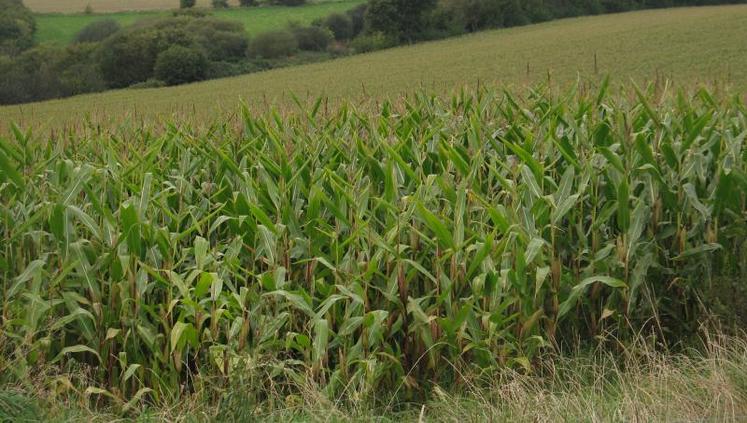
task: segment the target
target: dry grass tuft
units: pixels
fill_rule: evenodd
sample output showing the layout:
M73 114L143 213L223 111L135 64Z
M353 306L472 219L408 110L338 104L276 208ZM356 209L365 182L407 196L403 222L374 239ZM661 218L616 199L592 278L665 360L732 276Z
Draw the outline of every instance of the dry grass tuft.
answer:
M720 336L705 340L705 349L684 354L669 354L656 351L641 343L638 348L625 350L619 358L607 353L588 357L558 357L544 364L541 375L524 375L510 370L498 375L489 387L479 387L476 383L460 395L449 394L440 389L436 390L438 400L428 404L427 420L440 422L475 421L551 422L558 421L593 422L626 421L651 422L702 421L737 422L747 418L747 342L742 338Z
M677 354L658 352L642 343L615 356L608 353L578 354L549 358L537 373L530 375L510 370L488 376L466 377L461 389L434 387L427 402L381 406L360 403L333 401L311 380L299 384L295 395L268 398L257 408L246 402L242 413L241 402L219 404L209 402L203 393L195 393L170 406L124 417L97 410L94 405L57 395L60 390L60 377L55 383L43 382L50 374L36 378L24 387L6 388L0 392L0 421L9 402L29 406L29 397L35 397L45 410L44 420L61 422L83 422L126 421L132 418L143 421L198 422L204 421L337 422L349 421L372 422L471 422L486 421L539 422L740 422L747 418L747 341L744 337L717 336L704 338L704 348Z

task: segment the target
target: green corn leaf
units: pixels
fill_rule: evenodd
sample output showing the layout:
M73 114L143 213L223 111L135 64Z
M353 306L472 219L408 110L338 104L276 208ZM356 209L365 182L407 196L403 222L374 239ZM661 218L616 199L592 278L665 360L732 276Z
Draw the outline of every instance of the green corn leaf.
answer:
M259 246L257 251L259 255L265 257L270 264L275 264L276 260L276 239L274 235L268 228L263 225L258 225Z
M617 171L623 174L626 173L624 164L620 157L614 152L607 147L600 147L599 151L613 166Z
M565 301L561 303L558 315L558 319L564 317L577 303L579 299L589 285L599 282L612 288L622 289L626 289L627 285L622 281L615 278L604 276L595 276L584 279L577 285L573 287L569 296Z
M31 280L39 280L42 276L46 262L43 260L34 260L28 265L20 275L16 277L14 283L7 292L7 299L13 298L21 289L25 283Z
M140 364L132 364L128 366L128 367L125 371L122 376L122 382L126 382L127 381L134 375L136 371L142 367Z
M417 210L419 215L423 221L436 236L443 247L454 247L453 238L446 225L434 214L428 210L419 202L417 205Z
M208 254L209 244L207 240L203 238L198 236L194 242L194 255L196 264L198 269L204 269L208 262Z
M471 261L467 273L468 279L472 279L475 275L475 273L485 260L493 249L493 244L495 236L495 231L493 233L487 236L481 246L477 251Z
M558 205L553 211L551 215L551 220L554 225L558 225L568 212L576 206L580 197L579 194L575 194L565 197L561 197L562 199Z
M627 180L623 179L617 187L617 221L620 231L624 232L628 230L630 226L630 222L629 189Z
M249 209L250 207L251 212L257 220L274 234L278 233L276 228L274 224L266 213L260 208L253 204L249 204Z
M526 185L530 193L536 198L541 198L543 195L542 190L538 184L534 174L533 174L528 166L523 166L521 171L523 179L523 183Z
M80 353L87 353L91 354L97 358L100 364L101 359L97 351L85 345L75 345L63 348L59 353L50 363L55 363L61 360L65 356L69 354Z
M25 183L23 178L16 168L11 164L10 160L4 151L0 148L0 182L6 179L6 178L13 182L19 189L25 189Z
M313 350L312 358L315 363L321 363L326 356L329 342L329 322L325 319L319 319L315 321L314 327Z
M536 299L539 293L543 286L546 279L550 272L550 266L544 266L536 268L535 281L535 291L534 295Z
M179 321L175 323L171 330L170 335L170 351L173 355L174 350L180 349L186 344L189 334L190 330L194 330L192 324Z
M535 178L541 178L544 173L543 167L540 162L533 158L531 154L518 145L506 141L505 145L511 150L530 168L531 172Z
M131 204L127 204L120 209L120 217L123 234L126 238L128 247L131 253L137 256L142 256L143 250L143 240L141 236L141 230L137 210Z
M288 301L292 306L305 314L309 317L313 317L317 314L313 310L311 306L302 295L282 290L277 290L264 295L271 296L277 296L282 297Z
M140 389L134 394L130 400L125 403L122 407L122 411L126 413L138 404L144 398L145 394L153 392L152 388L145 387Z

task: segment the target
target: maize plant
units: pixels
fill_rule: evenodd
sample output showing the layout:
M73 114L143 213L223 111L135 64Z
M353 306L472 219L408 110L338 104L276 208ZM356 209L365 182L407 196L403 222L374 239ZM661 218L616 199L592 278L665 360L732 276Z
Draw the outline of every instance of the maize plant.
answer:
M239 125L228 121L199 129L185 122L154 128L127 126L108 131L93 126L39 138L16 127L0 141L0 355L2 379L23 379L40 365L89 369L87 393L106 396L129 407L140 400L162 401L212 378L227 380L260 363L276 362L272 377L311 377L335 396L345 392L360 398L385 390L417 391L427 384L454 381L462 371L509 366L530 370L543 353L573 342L649 329L663 340L692 330L699 317L698 294L708 289L711 277L744 269L747 209L747 113L743 102L703 90L690 94L622 89L611 95L606 82L594 92L579 89L560 93L541 87L518 94L488 88L444 98L423 93L383 104L374 112L346 104L326 111L321 99L292 111L255 114L243 106Z

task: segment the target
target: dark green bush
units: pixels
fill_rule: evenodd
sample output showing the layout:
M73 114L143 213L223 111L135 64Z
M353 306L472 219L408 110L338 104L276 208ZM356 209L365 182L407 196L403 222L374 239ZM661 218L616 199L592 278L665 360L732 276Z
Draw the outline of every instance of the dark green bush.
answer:
M501 27L504 25L503 8L500 2L492 0L452 0L443 3L441 8L445 11L444 15L449 17L464 31L471 32L486 28L495 27Z
M298 50L298 44L294 35L288 31L271 31L259 35L251 41L248 51L249 58L257 58L272 59L290 56Z
M185 9L194 7L196 3L196 0L180 0L180 8Z
M13 58L0 56L0 104L14 104L67 96L84 93L100 91L106 88L105 84L95 61L95 46L90 44L78 44L63 49L53 46L40 46L27 50Z
M259 4L258 0L239 0L239 3L240 7L251 7L258 6Z
M0 0L0 54L11 55L15 55L33 46L34 42L34 34L36 30L36 25L33 14L23 4L21 0Z
M356 37L364 31L365 27L365 17L368 6L366 3L364 3L348 11L347 14L350 17L352 25L352 37Z
M13 104L23 102L23 88L18 82L18 76L15 67L16 65L15 60L8 56L0 55L0 73L3 77L0 80L0 104Z
M167 86L165 82L154 78L145 81L134 84L128 87L130 89L142 89L159 88Z
M364 53L384 49L397 45L397 40L380 32L370 33L371 34L360 35L351 41L350 46L356 53Z
M128 30L118 33L104 41L101 47L100 64L103 76L111 88L122 88L151 78L157 57L161 52L174 45L191 46L194 42L193 34L189 33L183 27L175 26L165 28L136 25Z
M308 2L305 0L270 0L270 3L273 4L287 6L298 6L306 4Z
M161 52L175 45L200 48L208 59L214 61L236 61L244 58L248 42L243 26L239 23L208 17L201 18L185 16L177 16L139 22L104 41L101 48L101 69L106 80L111 87L121 88L153 78L156 59Z
M93 22L85 27L77 33L73 41L77 43L92 42L98 42L107 38L120 30L121 26L118 22L112 19L105 19Z
M213 8L219 9L222 8L227 8L229 7L228 0L212 0L212 4Z
M332 57L338 57L348 55L356 51L349 46L350 43L331 43L327 49L327 53Z
M57 97L65 97L79 94L102 91L107 88L97 62L98 46L93 44L84 44L80 45L73 45L64 49L59 61L56 65L61 88Z
M353 36L353 24L352 20L348 15L340 13L333 13L325 18L323 25L331 31L334 36L335 40L339 41L350 40Z
M366 16L366 22L371 31L384 33L388 36L396 38L404 42L416 41L427 28L427 18L437 5L437 0L369 0Z
M295 37L300 50L309 51L325 51L333 38L332 34L328 29L315 26L310 26L308 27L298 27L291 29Z
M210 10L202 8L187 8L185 9L177 9L172 11L172 17L184 17L201 18L213 15Z
M156 61L154 71L154 77L158 80L162 81L168 85L175 85L202 80L205 78L208 67L208 60L204 53L198 48L191 48L178 45L174 45L159 54Z
M245 34L232 32L219 31L205 33L199 36L200 44L210 46L206 50L211 60L236 60L244 57L248 44L248 39Z
M244 58L249 42L244 26L239 22L230 21L213 18L204 18L206 19L192 20L186 27L187 31L193 34L195 40L204 50L210 60L219 61L235 61Z
M266 70L273 68L275 64L264 60L245 61L240 62L210 62L207 72L206 79L224 78Z

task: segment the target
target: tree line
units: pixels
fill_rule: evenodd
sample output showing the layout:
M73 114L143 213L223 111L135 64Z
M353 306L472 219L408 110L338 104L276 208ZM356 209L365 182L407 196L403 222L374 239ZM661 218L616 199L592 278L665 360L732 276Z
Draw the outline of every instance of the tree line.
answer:
M316 21L311 25L290 24L285 28L266 32L250 38L241 22L215 18L208 10L187 8L175 10L170 16L144 19L125 27L111 19L97 20L81 30L70 45L34 44L35 24L33 14L18 0L0 0L0 82L0 104L16 104L102 91L107 89L160 87L248 73L300 63L324 60L334 56L352 53L352 41L363 29L363 8L355 8L346 13L334 13Z
M656 8L745 3L745 0L369 0L366 18L368 33L381 33L402 43L446 37L471 32L494 28L512 27L562 18Z

